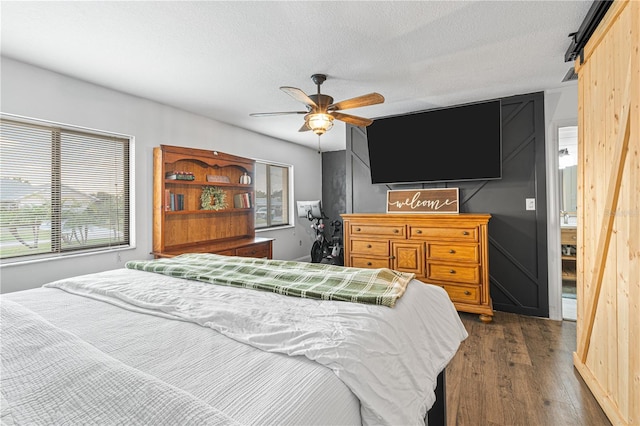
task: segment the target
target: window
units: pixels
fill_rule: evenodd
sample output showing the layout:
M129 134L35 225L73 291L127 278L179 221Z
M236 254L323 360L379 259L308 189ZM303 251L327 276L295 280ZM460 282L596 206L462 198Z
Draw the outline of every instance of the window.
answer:
M97 251L130 246L130 153L132 149L132 138L123 136L6 115L0 116L0 258L4 261L19 261L73 254L82 251Z
M258 161L256 161L255 186L255 225L256 229L267 228L287 225L291 224L290 217L290 196L289 179L292 166L280 165Z

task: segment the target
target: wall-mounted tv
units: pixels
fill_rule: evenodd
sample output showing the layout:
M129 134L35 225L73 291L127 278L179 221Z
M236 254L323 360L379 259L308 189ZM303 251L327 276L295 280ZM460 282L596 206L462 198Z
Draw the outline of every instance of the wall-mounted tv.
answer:
M500 179L502 175L502 125L500 100L494 100L376 119L367 129L370 168L372 184L414 183Z

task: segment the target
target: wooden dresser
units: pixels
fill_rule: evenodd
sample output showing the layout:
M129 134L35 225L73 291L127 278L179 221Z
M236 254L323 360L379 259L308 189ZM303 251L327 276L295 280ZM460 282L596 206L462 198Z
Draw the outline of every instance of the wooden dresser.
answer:
M487 227L491 214L466 214L343 214L344 228L345 266L368 268L389 268L403 272L414 273L419 281L444 287L458 311L480 314L479 319L486 323L491 322L494 314L489 289L488 238Z

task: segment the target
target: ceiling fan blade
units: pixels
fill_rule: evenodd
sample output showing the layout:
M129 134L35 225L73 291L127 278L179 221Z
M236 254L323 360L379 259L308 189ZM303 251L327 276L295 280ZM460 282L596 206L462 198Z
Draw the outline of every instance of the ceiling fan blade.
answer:
M378 93L372 93L360 96L345 100L329 105L328 110L333 111L348 109L372 105L382 103L384 102L384 97Z
M298 101L303 103L313 108L318 108L318 105L307 95L300 89L293 87L284 86L279 88Z
M368 126L373 123L373 120L371 119L341 113L333 111L328 114L332 115L336 119L340 120L344 122L358 126Z
M300 132L309 131L311 130L310 126L309 128L307 124L306 121L298 131Z
M289 111L285 112L273 112L253 113L248 114L253 117L272 116L282 115L293 114L306 114L309 112L307 111Z

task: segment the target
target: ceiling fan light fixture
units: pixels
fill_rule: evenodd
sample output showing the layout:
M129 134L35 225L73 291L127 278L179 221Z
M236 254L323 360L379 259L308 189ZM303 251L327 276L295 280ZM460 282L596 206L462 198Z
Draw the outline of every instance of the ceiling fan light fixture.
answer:
M322 135L333 127L333 123L334 117L329 114L323 113L310 113L305 116L305 120L306 124L314 133L318 135Z
M326 80L327 76L323 74L315 74L311 76L312 80L317 86L317 94L308 95L300 89L289 86L281 86L280 89L296 100L304 104L307 110L303 111L290 111L263 113L252 113L248 115L255 117L284 115L285 114L304 114L304 124L299 128L299 132L313 131L318 137L319 142L320 136L330 130L333 126L334 119L343 122L356 126L365 127L373 123L372 119L365 118L343 113L342 110L361 107L383 103L385 98L378 93L374 92L344 100L334 103L334 97L320 93L320 86Z

